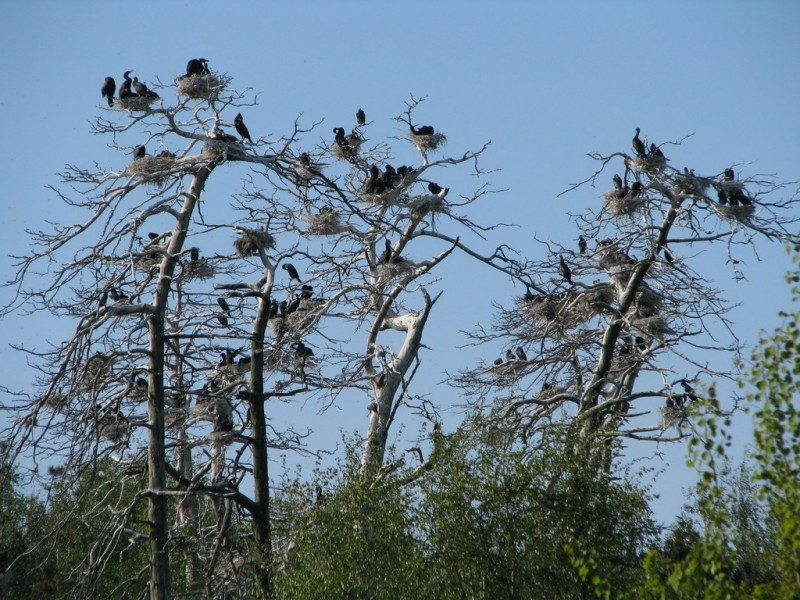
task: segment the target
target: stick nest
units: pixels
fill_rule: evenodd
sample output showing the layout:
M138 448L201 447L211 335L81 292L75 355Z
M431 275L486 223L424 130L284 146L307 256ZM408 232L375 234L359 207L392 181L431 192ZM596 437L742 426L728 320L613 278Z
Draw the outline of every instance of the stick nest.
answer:
M214 268L209 264L207 260L202 258L195 261L191 260L187 262L183 274L186 279L207 279L212 278L215 274Z
M387 264L380 264L378 269L379 273L379 278L383 283L394 278L404 276L410 274L415 269L416 265L405 259L400 262L390 262Z
M344 232L347 228L341 224L340 215L332 211L330 212L322 212L315 215L309 214L306 218L308 226L306 233L310 235L322 236L329 235L333 235Z
M667 405L662 407L660 411L661 418L659 426L662 431L667 429L672 426L680 423L686 417L686 413L679 407Z
M152 183L158 185L162 185L169 175L176 162L174 158L154 156L145 156L135 159L126 169L127 175L139 175L147 183Z
M301 332L309 328L319 319L322 314L322 309L324 305L324 301L320 299L302 299L298 309L286 317L287 325L294 333Z
M751 205L747 206L743 205L731 206L726 206L715 203L712 203L713 210L721 217L729 220L746 221L752 217L755 211L755 206Z
M629 159L625 162L629 167L641 173L645 173L651 176L659 173L666 166L667 162L665 157L649 155L651 156L641 157L637 156Z
M276 316L269 319L269 325L272 332L276 339L281 339L288 329L287 317L283 316Z
M242 258L259 255L259 246L263 247L265 250L274 247L275 241L273 237L264 229L255 230L239 228L239 238L234 241L233 245L238 256Z
M130 424L125 420L118 416L108 415L100 419L98 423L98 432L101 437L111 442L118 443L127 437L130 429Z
M622 197L618 194L618 190L613 190L603 194L603 201L607 211L610 215L617 218L631 215L640 209L644 206L645 198L641 193L633 196L629 193Z
M335 140L332 146L332 155L341 160L349 161L357 157L358 153L363 142L362 138L356 139L348 138L348 145L339 145Z
M185 96L191 99L199 99L213 101L217 99L220 92L227 86L227 81L213 74L205 75L193 75L180 79L177 88L177 96Z
M703 183L694 176L690 174L681 174L676 177L674 186L673 187L673 193L678 196L702 196L707 185Z
M428 194L407 199L407 205L414 215L423 216L430 213L442 213L447 212L447 204L445 200L436 195Z
M661 316L656 315L649 317L641 318L633 320L631 323L635 328L650 336L659 337L666 334L673 333L673 331L669 326L665 318Z
M138 95L122 99L115 99L114 106L118 109L128 111L139 111L143 112L149 110L151 104L158 99L147 96L140 96Z
M409 138L420 152L434 151L446 144L447 140L446 136L442 133L435 133L431 135L418 135L411 132L409 134Z

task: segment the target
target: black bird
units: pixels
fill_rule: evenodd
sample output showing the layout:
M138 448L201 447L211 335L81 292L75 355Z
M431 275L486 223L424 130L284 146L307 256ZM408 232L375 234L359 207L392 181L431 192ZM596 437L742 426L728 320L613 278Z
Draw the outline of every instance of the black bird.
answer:
M587 243L585 239L582 235L579 235L578 241L579 251L580 254L583 255L585 254L587 247Z
M102 307L106 306L108 299L109 294L107 291L103 291L100 295L98 303L100 307Z
M359 125L364 125L366 120L366 116L364 111L362 110L364 109L359 108L356 114L356 118L358 126Z
M385 241L385 248L379 258L379 264L388 264L392 257L392 248L391 243L388 238Z
M146 154L146 149L144 145L140 145L140 146L135 147L133 151L133 155L134 159L141 158L145 156Z
M313 295L313 287L304 283L301 287L300 299L311 299Z
M281 268L286 271L290 275L290 280L296 280L299 282L301 282L298 272L294 266L290 263L284 263Z
M123 75L124 80L119 89L119 98L123 99L135 97L138 95L133 93L131 88L133 82L129 75L131 71L126 71Z
M494 366L498 366L503 364L503 360L502 358L498 358L493 361Z
M284 300L279 303L279 315L277 316L284 317L287 315L287 312L288 300Z
M227 318L224 314L220 313L218 314L217 315L217 319L222 326L226 328L230 327L229 326L229 322Z
M635 338L635 342L637 347L641 352L645 352L649 347L649 345L643 336L636 336Z
M697 402L698 398L693 387L685 380L681 380L680 383L686 393L685 395L689 400Z
M113 106L114 94L116 90L116 83L113 77L106 77L103 84L101 88L101 96L107 98L109 108Z
M651 143L650 148L650 152L651 156L657 156L655 157L665 158L665 156L659 147L654 144L656 143Z
M571 271L564 258L560 254L559 261L559 272L568 284L573 285L571 275Z
M747 196L741 189L737 188L733 188L729 191L728 195L732 206L736 205L740 202L743 206L748 206L752 205L752 199Z
M675 258L671 251L665 246L664 245L663 251L664 257L669 264L671 264L674 262Z
M718 198L718 201L720 205L726 205L727 203L727 195L724 189L719 189L717 194Z
M194 247L190 249L190 261L195 262L199 261L200 256L199 249L195 247Z
M735 188L729 191L727 195L730 206L738 206L739 202L739 196L736 192Z
M186 69L186 77L194 75L204 75L209 73L208 66L208 60L204 58L198 58L196 59L192 59L188 61Z
M635 197L639 195L643 190L643 185L638 181L634 181L631 185L629 194L631 197Z
M635 130L635 135L632 140L632 146L637 156L642 157L646 157L646 149L644 144L640 138L639 140L640 128L636 127Z
M299 163L304 166L309 166L311 162L310 155L306 152L304 152L299 155L298 160Z
M532 302L536 300L536 296L529 290L531 289L527 289L523 297L523 301L526 302Z
M298 358L304 360L314 356L313 350L305 345L302 341L298 341L296 345L296 350Z
M434 130L433 126L427 125L421 126L416 128L412 125L410 125L411 132L415 135L434 135Z
M516 350L516 357L521 361L527 361L528 359L526 354L523 348L519 346Z
M269 316L270 319L274 318L278 316L279 305L280 304L274 301L271 301L270 307Z
M222 297L218 297L217 302L220 307L223 311L224 313L229 314L231 310L229 305L226 300Z
M301 302L301 298L299 296L292 299L287 305L285 310L285 314L288 315L298 310Z
M137 77L134 77L132 84L136 92L139 96L154 99L161 98L158 94L149 89L144 83L140 82Z
M362 191L366 193L371 194L377 193L378 184L381 176L379 168L375 165L371 165L370 168L370 174L365 181L362 187Z
M514 352L510 349L509 348L506 352L506 361L512 362L516 360L516 358Z
M128 300L127 295L118 291L117 289L112 287L109 291L109 294L114 302L118 302Z
M248 129L244 123L241 113L238 113L234 119L234 125L237 132L241 137L243 142L246 139L248 142L253 143L249 133Z
M384 172L381 177L381 182L385 189L394 189L395 172L392 166L387 164Z
M345 134L345 130L341 127L337 127L332 130L335 134L335 138L334 140L337 145L342 148L349 146L347 138Z
M615 189L619 190L623 188L623 183L622 178L618 175L620 174L615 174L613 178L613 181Z
M449 192L449 188L444 188L433 182L428 183L428 189L431 193L439 198L445 198L448 192Z
M168 150L162 150L158 155L159 157L168 158L175 158L176 156L174 153Z
M159 238L159 234L154 232L150 232L147 234L151 243L158 239Z
M735 179L735 174L732 168L726 168L724 171L723 177L724 181L734 181Z

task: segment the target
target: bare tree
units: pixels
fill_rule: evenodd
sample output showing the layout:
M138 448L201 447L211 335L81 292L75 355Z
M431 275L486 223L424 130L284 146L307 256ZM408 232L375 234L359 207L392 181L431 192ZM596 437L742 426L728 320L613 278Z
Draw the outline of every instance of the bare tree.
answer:
M589 154L600 166L587 180L569 187L567 193L609 180L609 189L600 197L599 208L571 215L577 226L576 239L565 245L552 241L541 242L546 258L528 262L524 269L536 282L509 305L498 305L493 328L480 327L470 334L474 344L503 343L505 354L493 362L462 371L456 380L480 415L478 431L496 441L528 440L545 426L569 427L579 441L589 441L604 468L609 468L614 440L621 438L663 441L681 439L689 408L704 386L722 378L734 381L737 375L722 365L720 354L739 359L741 345L729 316L730 304L704 273L692 267L704 246L726 254L735 280L743 278L744 252L750 250L755 257L759 243L792 239L797 195L783 197L788 185L778 183L774 176L737 176L732 166L717 174L701 175L692 169L672 167L681 142L658 146L640 139L636 134L633 153ZM659 423L652 423L653 411L660 415ZM615 164L621 172L609 176Z
M269 458L271 448L314 454L320 451L305 442L310 433L267 422L267 403L301 397L329 408L348 392L363 397L368 416L362 461L364 476L379 477L394 467L383 463L392 423L410 396L410 386L420 366L423 330L439 295L429 294L437 266L456 250L532 286L505 246L486 256L460 242L460 230L482 235L496 226L475 225L464 211L492 190L485 184L458 196L432 178L443 168L471 165L475 176L485 176L477 163L489 144L453 157L435 158L447 140L442 133L412 121L420 103L413 97L397 120L404 131L400 142L417 148L420 164L393 168L393 152L388 142L369 143L366 124L313 143L308 140L320 123L305 127L298 120L285 136L251 140L240 115L228 122L228 113L254 106L246 94L229 90L230 77L201 70L176 79L177 104L143 93L118 99L94 125L95 132L110 138L112 147L134 156L123 169L66 167L57 196L83 214L78 223L32 233L32 252L16 258L15 298L3 314L23 309L44 311L77 322L74 335L49 349L29 350L40 373L40 393L16 395L15 419L5 434L12 449L9 461L22 454L36 466L42 461L64 463L64 477L79 478L102 460L118 465L119 481L146 482L132 502L118 504L86 561L84 595L88 597L112 554L147 539L150 558L148 585L151 598L169 598L172 588L171 551L184 548L185 585L213 597L239 594L249 584L273 596ZM202 192L213 173L238 162L251 168L228 211L209 205ZM252 533L243 540L232 526L234 507L252 524ZM402 332L403 342L395 352L382 339L382 331ZM134 518L143 501L149 508L145 526ZM234 250L203 252L200 247L220 248L227 237ZM39 264L58 265L43 276L34 271ZM435 420L435 408L423 407L422 415ZM241 139L222 130L233 124ZM123 143L135 135L135 148ZM168 523L174 508L175 527Z

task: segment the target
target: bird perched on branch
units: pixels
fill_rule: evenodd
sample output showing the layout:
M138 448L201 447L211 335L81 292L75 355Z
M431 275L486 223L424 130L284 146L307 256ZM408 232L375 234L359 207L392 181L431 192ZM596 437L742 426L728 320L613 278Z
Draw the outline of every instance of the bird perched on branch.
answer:
M129 75L133 71L125 71L123 75L124 80L119 89L119 98L121 99L132 98L138 96L131 90L133 82Z
M656 143L651 143L650 146L650 155L653 156L661 158L665 158L665 156L659 147L654 144Z
M359 125L364 125L366 120L366 116L364 111L362 110L364 109L359 108L356 114L356 118L358 126Z
M248 142L253 143L249 133L248 129L244 123L242 113L238 113L234 119L234 125L237 132L241 137L243 142L246 139Z
M642 183L638 181L634 181L630 187L629 193L630 197L635 197L639 195L643 191L643 187Z
M186 69L186 73L184 77L189 77L195 75L205 75L209 73L208 66L208 60L204 58L198 58L196 59L190 59L187 64Z
M139 81L137 77L134 77L132 82L133 88L139 96L152 99L159 99L160 97L158 94L148 89L148 87L143 83Z
M103 84L101 88L101 96L107 98L109 108L113 106L114 94L116 90L116 83L113 77L106 77Z
M571 274L571 270L561 254L559 257L559 272L564 279L568 284L573 285Z
M449 192L449 188L444 188L433 182L428 183L428 189L431 193L439 198L445 198L448 192Z
M578 241L579 253L583 256L586 252L587 247L587 243L585 239L582 235L579 235Z
M518 360L523 361L527 361L528 359L526 354L523 348L519 346L516 350L516 356Z
M371 165L369 171L370 169L370 174L365 181L362 187L362 191L365 193L370 194L380 193L378 191L379 183L381 179L380 169L375 165Z
M385 241L385 247L382 253L379 258L379 264L388 264L392 257L392 248L390 240L387 238Z
M238 142L239 140L234 136L225 132L219 127L215 126L210 135L211 139L219 141L228 142Z
M217 302L220 307L223 311L224 313L229 314L230 314L231 310L229 305L226 300L222 297L218 297Z
M286 271L290 277L290 281L293 280L297 280L300 284L301 280L299 276L298 272L294 266L290 263L284 263L281 268Z
M230 327L229 326L229 322L227 318L224 314L220 313L218 314L217 315L217 319L222 326L226 328Z
M313 295L313 287L304 283L301 287L300 298L303 299L311 299Z
M646 148L643 142L639 137L640 132L640 128L636 127L635 130L635 135L632 140L632 146L634 150L638 157L646 157Z
M135 147L133 151L133 155L134 159L141 158L145 156L146 154L146 149L144 145L140 145L140 146Z
M623 186L623 182L622 179L619 174L615 174L613 178L613 183L616 190L621 190Z
M734 181L735 179L735 174L732 168L727 168L724 170L723 177L724 181Z
M515 361L516 359L514 352L510 349L509 348L506 352L506 361L511 362Z

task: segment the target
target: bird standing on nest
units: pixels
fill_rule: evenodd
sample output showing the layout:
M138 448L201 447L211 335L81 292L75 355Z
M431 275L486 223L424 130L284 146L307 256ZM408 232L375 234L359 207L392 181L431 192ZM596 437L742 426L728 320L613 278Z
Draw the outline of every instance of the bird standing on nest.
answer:
M428 183L428 190L434 195L441 199L445 198L448 192L449 192L449 188L444 188L433 182Z
M146 154L146 149L144 145L140 145L140 146L135 147L133 151L133 155L134 159L141 158L145 156Z
M208 60L204 58L198 58L196 59L192 59L188 61L186 69L186 75L183 77L189 77L195 75L204 75L209 73L208 66Z
M651 143L650 148L650 155L653 156L661 158L665 158L665 156L659 147L654 144L656 143Z
M113 106L114 94L116 90L116 83L113 77L106 77L103 85L101 88L101 96L107 98L109 108Z
M129 75L132 71L124 71L123 78L124 80L119 89L119 98L124 99L137 97L137 94L133 93L131 88L133 82Z
M429 125L424 125L417 128L410 124L410 130L414 135L425 136L425 135L429 136L434 134L434 127Z
M242 141L246 140L252 144L252 141L248 129L244 123L243 117L240 113L236 115L234 121L234 125L237 132L241 137Z
M640 132L640 128L636 127L635 130L635 135L632 140L632 146L637 156L642 158L646 156L646 148L643 142L639 137Z
M159 99L160 97L158 94L148 89L148 87L143 83L139 81L137 77L134 77L132 81L132 85L136 92L139 96L151 99Z

